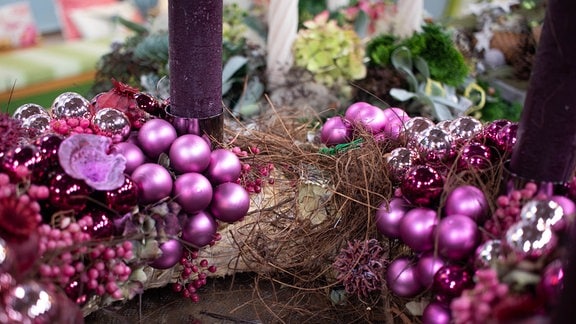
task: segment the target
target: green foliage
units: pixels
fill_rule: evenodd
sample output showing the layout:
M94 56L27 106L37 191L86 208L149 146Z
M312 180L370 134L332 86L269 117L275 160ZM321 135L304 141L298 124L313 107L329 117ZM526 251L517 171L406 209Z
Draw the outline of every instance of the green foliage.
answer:
M510 102L502 98L499 92L493 88L489 86L487 82L478 82L490 95L486 97L486 102L483 108L477 112L477 117L481 120L487 122L500 119L505 119L511 121L519 121L521 112L523 108L522 102Z
M366 52L370 59L370 65L374 65L378 66L385 67L389 65L392 52L398 47L398 38L392 35L388 34L384 34L376 37L369 42L366 48Z
M323 11L326 10L327 6L326 0L299 0L298 3L299 22L302 23L313 19L317 15Z

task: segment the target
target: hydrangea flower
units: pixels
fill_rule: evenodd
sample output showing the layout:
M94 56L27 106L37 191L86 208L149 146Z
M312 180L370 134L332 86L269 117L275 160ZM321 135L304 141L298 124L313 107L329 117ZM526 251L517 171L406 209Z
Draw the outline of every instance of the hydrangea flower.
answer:
M112 142L110 138L98 135L90 134L73 134L64 140L59 147L58 154L60 164L64 171L70 176L76 179L84 180L89 186L97 190L113 190L119 188L124 182L125 177L124 174L126 160L124 156L120 154L107 154Z

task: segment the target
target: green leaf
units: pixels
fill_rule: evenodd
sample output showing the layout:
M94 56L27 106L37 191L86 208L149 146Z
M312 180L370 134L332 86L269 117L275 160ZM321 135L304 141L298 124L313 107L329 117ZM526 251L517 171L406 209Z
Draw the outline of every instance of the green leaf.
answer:
M410 51L406 46L401 46L394 50L391 56L391 62L395 68L408 73L412 74L412 69L413 65L412 60L412 56Z
M433 103L433 112L435 116L438 121L449 120L453 119L453 115L448 107L439 103Z
M396 88L392 88L389 93L391 96L400 101L406 101L415 97L416 97L416 93L410 92L404 89Z
M427 63L422 57L418 56L417 55L414 59L414 65L416 69L425 79L429 79L430 77L430 73L429 68Z
M226 63L222 71L222 76L223 82L225 82L231 79L234 74L246 64L248 60L246 57L240 56L232 56Z
M367 12L360 10L362 11L359 11L355 21L354 22L354 29L356 33L357 33L359 37L364 38L367 34L368 27L369 23L369 19L366 13Z

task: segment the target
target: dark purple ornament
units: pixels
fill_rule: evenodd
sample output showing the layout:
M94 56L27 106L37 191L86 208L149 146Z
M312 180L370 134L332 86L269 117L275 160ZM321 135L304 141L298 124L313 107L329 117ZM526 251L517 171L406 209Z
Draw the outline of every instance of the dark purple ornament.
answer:
M82 306L87 302L88 298L87 294L84 292L85 288L82 283L78 280L72 280L64 287L64 291L68 297L69 298L78 305Z
M478 171L488 169L492 164L492 153L491 148L483 144L477 142L473 142L464 145L461 150L457 163L460 170L466 170L470 169Z
M502 119L500 120L496 120L489 123L485 125L482 131L478 135L477 133L476 139L483 140L486 145L496 148L498 148L498 140L497 136L501 129L506 126L511 124L511 122L507 120Z
M39 137L34 141L34 144L38 149L40 153L40 158L35 169L33 173L33 179L38 182L42 182L42 180L47 180L49 173L55 169L59 162L58 157L58 149L64 138L58 134L50 133L51 134L46 134Z
M407 200L413 204L419 206L431 206L437 202L443 189L444 181L439 172L435 169L426 165L418 165L408 171L401 184L401 189L402 193Z
M132 211L138 203L138 188L129 176L126 175L124 182L120 187L114 190L106 191L105 194L106 205L111 209L117 212L121 215L128 212Z
M439 299L448 301L461 295L464 290L473 287L473 276L461 266L453 265L445 265L437 271L434 277L433 291L434 291Z
M22 171L27 172L33 172L37 164L41 160L41 156L40 152L36 146L28 144L18 146L12 149L5 154L2 161L2 167L9 175L15 179L19 179L22 174Z
M511 153L514 146L517 140L518 123L512 123L505 126L498 132L497 139L497 146L501 151Z
M52 178L49 184L49 189L50 195L49 200L52 207L61 210L73 210L77 212L81 211L86 207L87 199L93 190L82 180L75 179L64 173L59 173Z
M91 216L93 224L90 226L86 226L81 230L89 234L95 238L105 238L110 237L114 234L115 228L113 222L109 216L109 212L99 208L91 208L81 213L82 216Z
M422 317L422 324L447 324L451 323L451 312L448 306L442 303L438 302L431 302L425 307Z
M137 93L135 96L136 103L138 108L143 110L148 113L157 116L159 116L163 111L162 104L161 106L160 102L150 95L145 93Z

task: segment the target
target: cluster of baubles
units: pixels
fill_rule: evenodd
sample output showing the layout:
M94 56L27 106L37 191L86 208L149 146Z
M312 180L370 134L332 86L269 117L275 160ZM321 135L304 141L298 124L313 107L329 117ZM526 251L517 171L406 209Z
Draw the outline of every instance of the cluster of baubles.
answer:
M525 188L509 191L499 198L493 211L484 191L472 185L462 185L446 190L447 178L464 171L481 172L501 163L510 154L516 140L517 124L502 119L485 124L469 116L437 123L422 117L409 117L403 110L396 108L382 109L362 102L352 105L346 111L344 117L338 116L328 119L321 132L321 141L328 146L347 143L360 136L373 135L376 142L386 141L386 168L391 179L396 185L396 194L380 205L375 216L377 231L389 239L398 240L407 246L413 253L393 259L387 269L386 282L390 291L399 297L412 298L431 295L431 302L423 314L423 323L448 323L457 319L461 323L477 323L486 321L489 317L473 318L475 310L461 311L463 302L456 302L455 318L451 313L451 303L464 295L470 300L474 288L476 272L489 268L495 270L514 269L519 262L531 262L534 266L529 272L538 279L534 286L538 286L541 300L551 301L557 299L563 269L558 266L558 242L575 213L575 204L567 197L540 192L534 184L528 184ZM492 307L502 300L495 295L486 306ZM520 292L529 294L534 290Z

